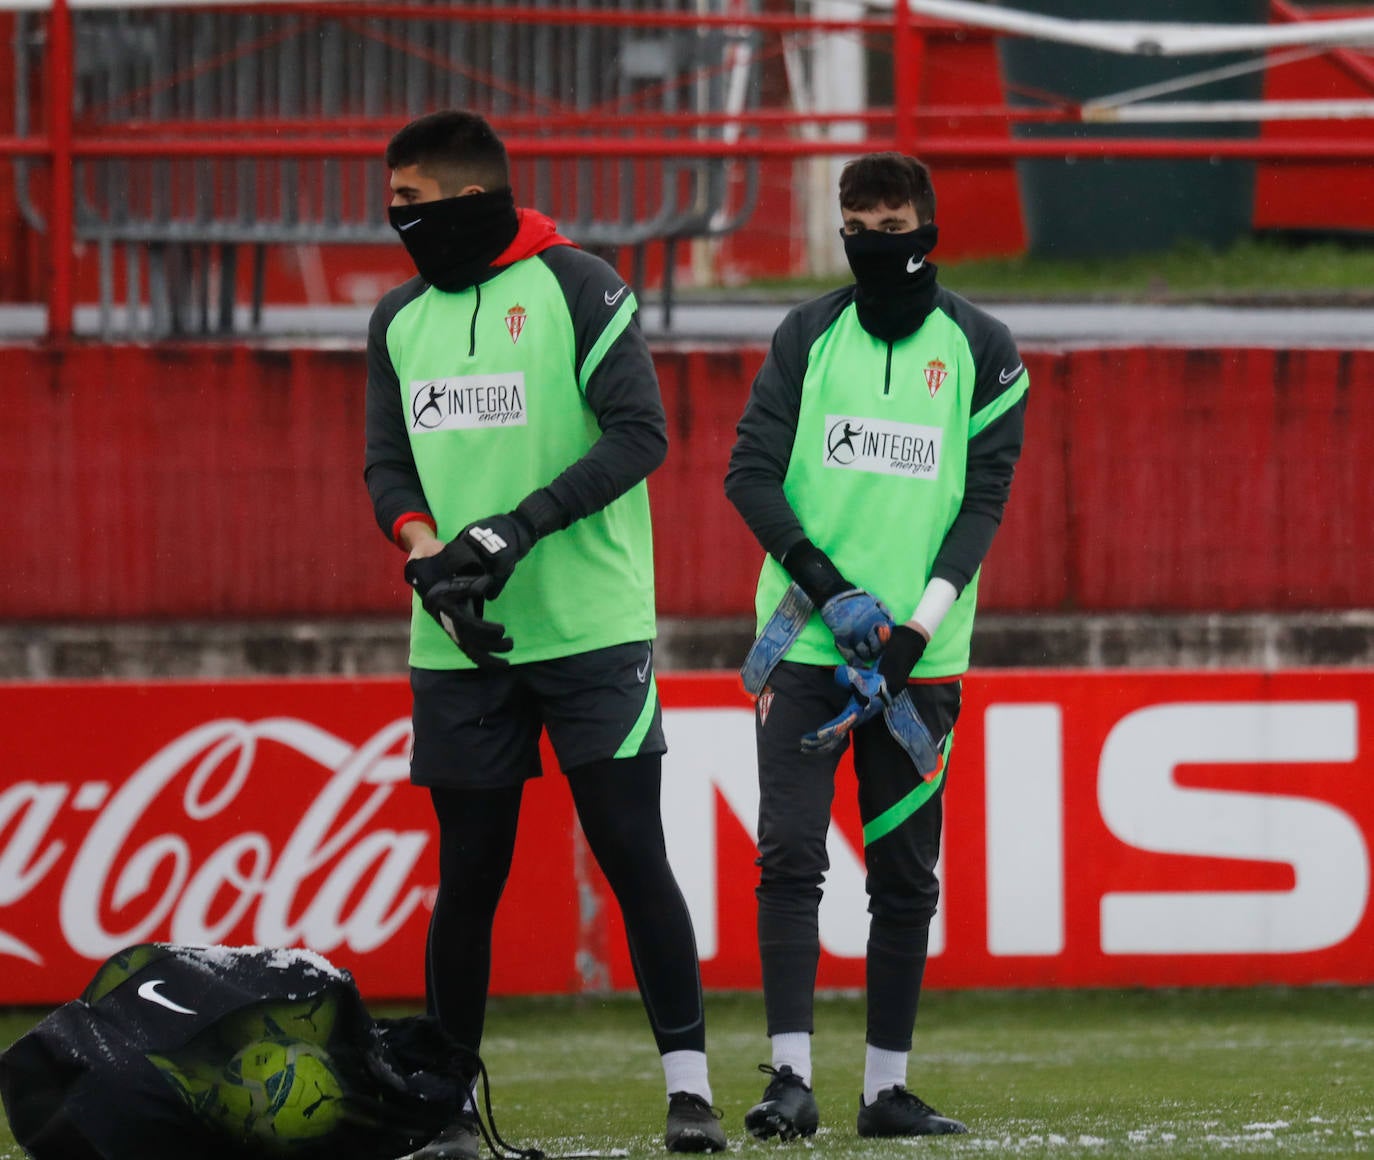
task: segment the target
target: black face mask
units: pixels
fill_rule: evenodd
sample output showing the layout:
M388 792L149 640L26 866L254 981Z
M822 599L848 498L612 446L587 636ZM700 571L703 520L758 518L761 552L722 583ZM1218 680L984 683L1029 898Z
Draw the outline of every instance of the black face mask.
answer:
M854 234L842 233L847 260L856 279L855 303L860 323L867 332L884 341L896 341L916 332L932 310L936 289L936 267L925 259L937 242L938 228L931 222L909 232L893 234L866 229Z
M389 208L390 225L397 231L422 278L442 291L459 292L491 276L490 263L508 247L518 232L519 224L510 188Z

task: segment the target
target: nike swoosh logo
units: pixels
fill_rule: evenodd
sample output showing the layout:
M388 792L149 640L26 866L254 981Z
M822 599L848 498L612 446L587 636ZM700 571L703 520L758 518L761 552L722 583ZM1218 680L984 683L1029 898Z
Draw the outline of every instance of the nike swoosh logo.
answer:
M624 294L628 287L623 284L616 293L612 294L608 291L603 295L606 306L614 306Z
M913 274L919 270L926 263L923 256L918 263L914 254L908 260L906 264L906 273Z
M636 675L639 683L645 683L652 660L652 650L648 655L642 667L636 667Z
M403 232L419 224L422 219L415 219L410 222L401 224L397 227L399 231Z
M195 1011L180 1005L158 992L157 988L166 981L159 978L147 981L140 985L137 991L138 996L147 1001L161 1006L175 1013L187 1015L196 1015Z
M1016 379L1021 373L1023 369L1023 364L1017 364L1017 366L1010 371L999 372L999 382L1003 385L1008 385Z

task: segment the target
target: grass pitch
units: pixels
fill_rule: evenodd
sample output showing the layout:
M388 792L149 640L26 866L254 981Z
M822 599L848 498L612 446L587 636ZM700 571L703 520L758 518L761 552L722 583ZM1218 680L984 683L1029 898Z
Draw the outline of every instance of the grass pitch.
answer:
M754 1141L742 1129L743 1112L759 1097L766 1079L755 1068L768 1058L757 994L712 994L707 996L712 1082L734 1153L761 1158L780 1149L797 1157L820 1151L839 1160L888 1160L912 1154L947 1157L1001 1154L1066 1157L1166 1156L1173 1160L1223 1155L1354 1156L1374 1153L1374 989L1300 989L1049 992L929 992L924 996L910 1085L934 1106L969 1123L969 1136L913 1141L865 1141L853 1131L863 1060L863 1003L856 995L826 996L818 1003L814 1055L822 1125L814 1140L784 1145ZM663 1077L642 1010L634 996L493 1000L484 1052L490 1072L497 1129L514 1146L538 1145L550 1154L616 1150L632 1159L662 1156ZM42 1016L37 1012L12 1012L0 1017L0 1042L9 1043ZM22 1160L6 1126L0 1134L0 1160Z

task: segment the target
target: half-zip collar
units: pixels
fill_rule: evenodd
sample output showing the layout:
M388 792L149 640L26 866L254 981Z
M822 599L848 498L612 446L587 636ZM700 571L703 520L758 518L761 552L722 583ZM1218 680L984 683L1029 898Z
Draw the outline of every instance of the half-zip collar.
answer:
M519 207L516 211L518 227L514 238L472 285L475 296L470 325L469 356L474 358L478 318L481 306L481 286L514 264L554 246L575 244L559 233L556 225L550 218L538 211Z
M475 298L470 325L470 334L469 357L475 357L475 344L478 316L481 304L481 283L474 285Z

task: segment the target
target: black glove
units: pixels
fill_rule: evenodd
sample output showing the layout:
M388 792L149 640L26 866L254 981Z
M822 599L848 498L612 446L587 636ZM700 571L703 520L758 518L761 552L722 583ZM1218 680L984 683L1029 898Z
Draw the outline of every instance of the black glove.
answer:
M894 620L885 606L868 592L853 585L840 573L826 553L805 538L787 551L781 561L784 568L820 612L822 619L831 632L840 653L849 664L870 665L875 662L888 640Z
M921 658L928 642L924 636L904 623L895 627L878 661L878 669L893 697L905 689L912 671Z
M482 574L479 585L473 590L486 599L494 599L500 594L520 560L530 551L536 541L535 529L518 509L510 513L494 515L468 524L452 544L446 546L445 552L456 544L467 553L456 552L454 562L468 568L470 559L475 561Z
M473 522L463 529L456 542L465 546L488 579L479 593L487 599L497 598L519 562L540 538L567 527L572 521L572 515L546 487L528 494L513 511Z
M514 643L505 633L505 625L481 618L485 601L474 589L486 581L485 573L470 566L466 574L454 575L450 570L450 564L459 553L452 553L448 562L443 559L451 544L435 556L407 561L404 572L406 581L419 593L423 606L461 650L480 668L503 668L509 666L508 660L493 654L510 652Z

